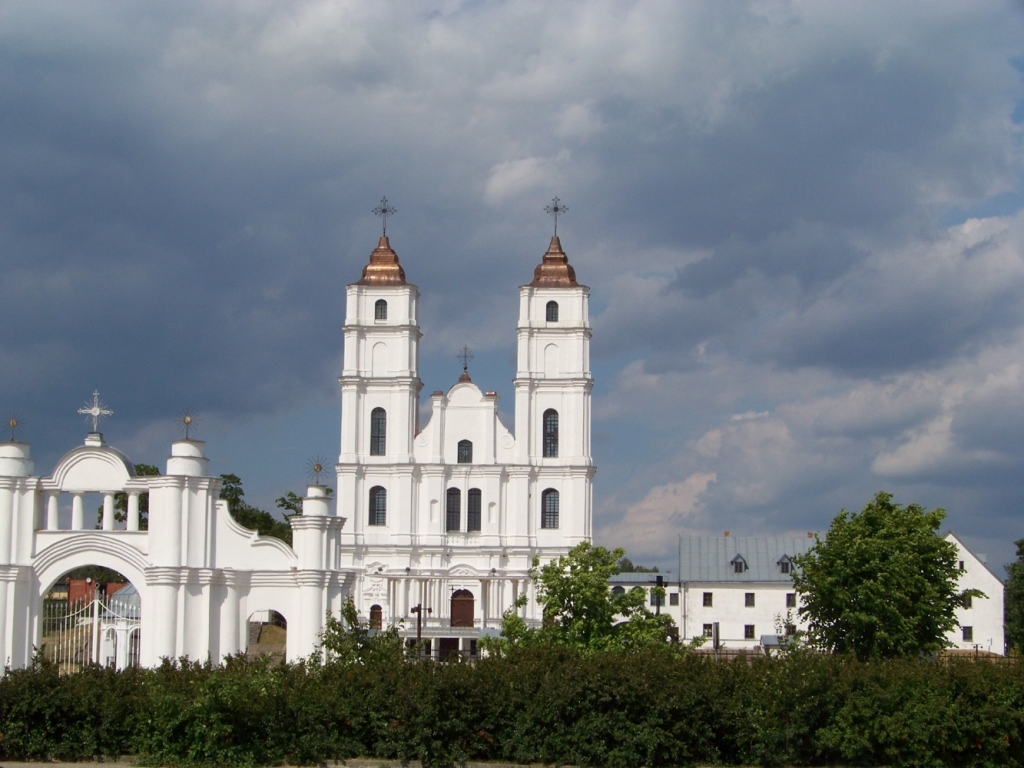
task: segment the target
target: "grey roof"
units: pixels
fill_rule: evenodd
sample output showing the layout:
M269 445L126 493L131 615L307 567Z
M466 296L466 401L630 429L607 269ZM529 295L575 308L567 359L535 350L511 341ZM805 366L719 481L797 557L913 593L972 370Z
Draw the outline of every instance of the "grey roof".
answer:
M614 584L635 584L656 585L657 577L661 576L665 585L678 582L675 572L671 571L659 572L661 573L637 572L627 572L614 575L609 578L609 583Z
M739 536L717 537L684 537L680 537L679 562L680 579L684 582L790 582L791 576L780 571L779 562L783 557L791 558L805 552L815 544L815 539L806 537L745 537ZM735 573L733 562L740 555L746 563L746 570L742 573Z

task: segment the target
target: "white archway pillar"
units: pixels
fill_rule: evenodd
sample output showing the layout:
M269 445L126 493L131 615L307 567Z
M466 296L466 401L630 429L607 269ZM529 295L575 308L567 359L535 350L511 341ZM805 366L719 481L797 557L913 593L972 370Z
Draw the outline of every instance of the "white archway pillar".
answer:
M59 529L59 501L60 491L48 491L46 494L47 503L46 522L46 529L51 531Z
M83 530L84 526L83 501L83 494L77 492L72 494L72 530Z
M178 592L179 590L177 569L167 568L153 568L148 571L147 580L153 599L153 609L151 614L143 609L144 622L148 614L152 616L150 633L153 658L147 661L149 665L155 665L163 658L175 659L178 655L177 637ZM144 638L147 628L143 626Z
M140 511L139 507L140 499L140 492L130 492L128 496L127 513L127 522L126 526L128 531L138 531L140 524Z
M230 570L224 572L224 599L221 604L220 615L219 654L222 659L244 650L244 646L240 641L240 592L239 575Z
M105 532L114 530L114 495L111 493L105 493L103 499L102 528Z

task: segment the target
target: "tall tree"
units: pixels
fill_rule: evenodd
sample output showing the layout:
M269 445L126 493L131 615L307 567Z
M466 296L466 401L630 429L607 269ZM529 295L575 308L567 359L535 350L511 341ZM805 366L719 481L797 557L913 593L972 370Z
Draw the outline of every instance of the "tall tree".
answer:
M608 650L650 643L664 643L673 620L667 615L657 616L647 609L647 591L639 587L621 594L614 594L609 587L609 578L619 572L619 561L625 555L622 549L609 550L583 541L565 555L541 566L536 558L530 575L535 584L538 602L542 610L542 627L531 631L515 610L525 604L522 599L504 618L501 637L512 643L547 642L571 646L586 650Z
M1020 539L1015 542L1017 559L1006 567L1008 577L1005 585L1004 596L1004 620L1006 639L1012 649L1019 655L1024 653L1024 539Z
M268 512L252 506L245 502L241 478L233 474L221 474L222 484L220 498L227 501L229 510L238 523L245 527L256 531L262 535L278 538L290 545L292 544L292 530L289 524L276 518Z
M946 634L957 626L955 611L969 597L984 597L979 590L958 591L957 548L937 533L946 513L940 508L929 512L915 503L904 507L894 503L890 493L880 492L858 513L840 512L833 521L825 539L794 560L797 568L792 578L801 597L800 615L808 620L808 638L811 644L827 651L853 654L860 659L911 656L938 651L948 645Z

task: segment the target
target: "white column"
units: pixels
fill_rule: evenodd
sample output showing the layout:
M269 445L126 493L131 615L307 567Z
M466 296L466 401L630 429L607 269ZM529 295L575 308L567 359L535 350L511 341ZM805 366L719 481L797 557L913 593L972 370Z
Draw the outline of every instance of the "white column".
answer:
M139 504L140 494L137 492L132 492L128 494L127 515L127 531L139 531L140 517Z
M13 512L14 492L13 488L0 489L0 564L9 564L11 560L11 545L13 522Z
M103 503L102 528L105 531L114 531L114 494L104 494Z
M59 526L59 519L58 515L59 505L59 497L60 493L57 491L51 491L46 493L47 500L46 530L58 530Z
M84 526L83 523L83 493L72 493L72 530L82 530Z
M221 606L219 651L222 659L246 649L240 646L239 630L240 616L240 608L239 591L232 574L227 574L225 588L225 598Z

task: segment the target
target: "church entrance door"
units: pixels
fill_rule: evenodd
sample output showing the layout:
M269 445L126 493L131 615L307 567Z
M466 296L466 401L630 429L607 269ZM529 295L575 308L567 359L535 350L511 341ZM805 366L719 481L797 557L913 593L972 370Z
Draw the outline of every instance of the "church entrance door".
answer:
M467 590L458 590L452 595L451 602L451 627L467 627L472 628L474 624L474 599L472 593Z

